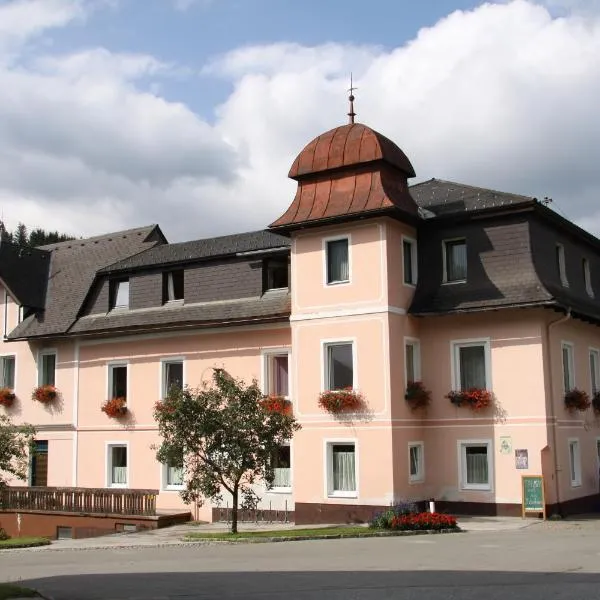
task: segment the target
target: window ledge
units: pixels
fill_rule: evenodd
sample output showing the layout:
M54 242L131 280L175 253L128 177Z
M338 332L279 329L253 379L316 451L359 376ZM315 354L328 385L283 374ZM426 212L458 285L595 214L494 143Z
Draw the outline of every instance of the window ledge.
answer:
M421 477L417 478L409 478L409 484L421 484L425 482L424 477Z
M463 284L467 283L467 280L465 279L460 279L462 280L444 281L443 280L442 285L450 285Z
M266 493L279 494L291 494L292 492L292 487L274 487L266 490Z
M418 283L403 282L403 285L406 287L411 288L415 288L417 284Z
M328 494L328 498L339 498L356 499L358 498L358 494L356 491L352 492L345 492L339 491L337 492L331 492Z
M571 487L574 488L578 488L582 486L582 483L580 482L571 482Z
M167 486L163 487L161 491L166 492L177 492L181 491L185 489L185 486L181 485L178 486L172 485L171 486Z
M350 280L343 280L341 281L336 281L328 282L327 281L326 286L333 286L348 285L351 283Z
M169 300L163 303L163 306L171 307L175 307L184 305L184 299L177 299L173 300Z
M491 492L492 490L491 486L487 485L483 486L484 485L463 485L461 488L462 491L472 491Z
M126 484L110 484L107 486L111 489L128 489L128 485Z

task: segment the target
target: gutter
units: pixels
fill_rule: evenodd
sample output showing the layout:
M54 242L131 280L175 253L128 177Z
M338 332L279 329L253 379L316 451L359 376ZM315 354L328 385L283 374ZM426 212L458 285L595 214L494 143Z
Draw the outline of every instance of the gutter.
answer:
M554 514L560 515L560 487L558 479L559 465L558 467L557 428L553 390L553 381L551 363L552 354L551 349L551 329L570 320L572 311L571 307L567 307L566 315L548 323L546 329L546 343L544 347L543 355L545 366L545 378L548 383L549 389L546 393L546 398L547 412L551 420L551 436L552 458L554 465L554 471L553 475L554 479L555 498L556 498Z

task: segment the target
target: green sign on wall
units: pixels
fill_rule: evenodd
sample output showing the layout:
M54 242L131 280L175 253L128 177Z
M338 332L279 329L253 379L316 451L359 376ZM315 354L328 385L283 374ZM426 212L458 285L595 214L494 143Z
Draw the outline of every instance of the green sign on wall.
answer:
M526 476L522 476L522 516L525 517L525 514L529 512L542 512L545 520L545 501L543 476L539 475L528 475Z

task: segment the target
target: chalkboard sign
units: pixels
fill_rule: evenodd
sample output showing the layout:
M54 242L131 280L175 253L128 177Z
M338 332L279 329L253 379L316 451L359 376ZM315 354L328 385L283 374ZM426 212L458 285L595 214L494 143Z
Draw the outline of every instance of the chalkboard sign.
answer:
M543 518L546 519L545 508L545 501L543 475L528 475L526 476L522 476L522 516L525 517L526 513L530 512L543 513Z

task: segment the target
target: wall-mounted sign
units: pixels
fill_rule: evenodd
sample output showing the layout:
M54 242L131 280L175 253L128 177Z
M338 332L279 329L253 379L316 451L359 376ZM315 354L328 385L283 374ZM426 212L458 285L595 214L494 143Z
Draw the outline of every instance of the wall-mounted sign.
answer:
M516 469L528 469L528 449L515 449L515 463Z
M501 436L500 439L499 450L501 454L510 454L512 451L512 438L509 436Z

